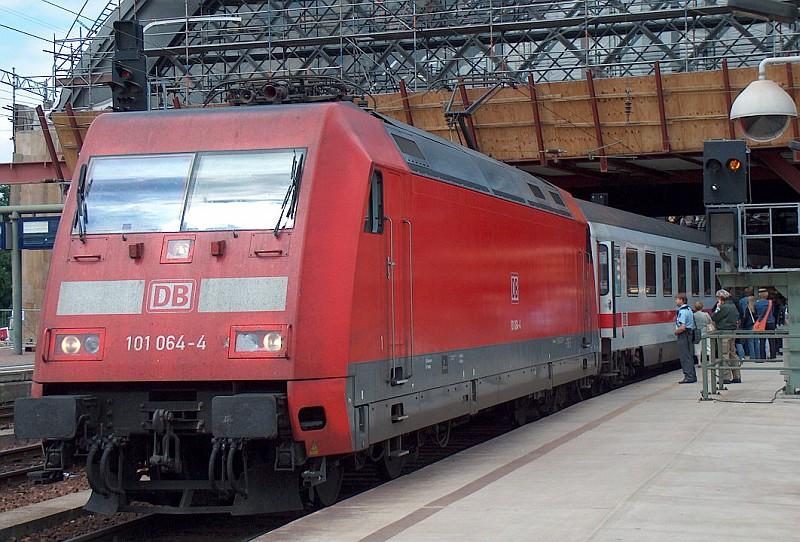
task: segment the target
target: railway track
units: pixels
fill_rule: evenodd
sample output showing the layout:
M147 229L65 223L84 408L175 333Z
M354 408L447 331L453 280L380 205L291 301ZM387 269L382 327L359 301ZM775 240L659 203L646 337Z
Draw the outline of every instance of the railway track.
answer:
M14 407L13 403L9 404L0 405L0 425L7 426L13 424L13 419Z
M43 468L40 443L1 450L0 451L0 481L20 479L24 479L28 473L37 471Z

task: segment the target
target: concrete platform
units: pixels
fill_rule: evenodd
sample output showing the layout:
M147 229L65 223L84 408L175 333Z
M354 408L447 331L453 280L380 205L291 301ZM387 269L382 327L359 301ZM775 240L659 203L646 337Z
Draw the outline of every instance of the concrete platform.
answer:
M50 527L84 514L83 507L91 494L89 490L74 493L0 513L0 540L6 540L12 537L22 537L32 532Z
M14 354L12 347L0 347L0 371L8 371L19 370L28 368L32 369L35 355L33 352L26 352L21 355Z
M744 384L734 385L721 397L728 401L761 401L765 403L699 402L700 385L676 385L680 372L673 372L591 399L316 513L256 539L260 541L441 541L445 540L506 541L682 542L721 540L749 542L800 539L800 402L790 399L770 401L784 382L777 373L743 372Z

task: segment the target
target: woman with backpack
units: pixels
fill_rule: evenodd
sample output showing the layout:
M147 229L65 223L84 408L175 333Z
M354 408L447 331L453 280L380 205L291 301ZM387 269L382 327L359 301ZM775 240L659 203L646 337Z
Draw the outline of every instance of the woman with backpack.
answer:
M776 325L775 310L773 302L769 298L769 291L765 288L759 288L758 293L759 298L755 303L756 323L753 330L763 330L770 331L776 329ZM759 359L766 359L768 354L769 359L775 359L776 355L776 340L772 338L767 339L758 339ZM767 354L767 344L770 348Z

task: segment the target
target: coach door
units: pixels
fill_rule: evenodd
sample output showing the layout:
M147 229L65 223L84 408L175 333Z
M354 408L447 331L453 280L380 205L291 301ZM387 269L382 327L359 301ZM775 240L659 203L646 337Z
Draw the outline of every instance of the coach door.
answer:
M414 350L413 318L414 314L413 283L414 224L410 215L411 199L411 183L401 175L390 171L383 171L385 216L386 262L385 272L388 283L387 293L389 350L391 361L389 380L394 387L407 383L412 375L412 361Z
M615 289L614 271L617 265L614 259L615 250L614 243L609 241L598 242L597 251L597 288L599 300L599 324L602 338L616 338L618 324Z

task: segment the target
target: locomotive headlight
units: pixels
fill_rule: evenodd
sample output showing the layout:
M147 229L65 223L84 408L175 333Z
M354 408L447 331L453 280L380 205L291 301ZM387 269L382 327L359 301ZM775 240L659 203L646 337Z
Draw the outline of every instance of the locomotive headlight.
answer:
M273 324L266 326L235 326L231 329L229 357L234 358L258 357L262 358L267 357L287 357L287 334L290 326Z
M265 335L263 339L262 344L265 350L269 352L277 352L281 350L283 345L283 338L280 333L276 332L270 332Z
M65 354L72 355L76 354L80 351L81 347L81 343L80 339L76 336L72 335L64 336L60 344L61 352Z
M103 349L105 330L100 328L92 329L46 329L46 336L48 345L48 355L46 361L60 361L101 360L103 356Z
M84 340L84 347L86 351L90 354L94 355L99 351L100 343L100 339L98 335L87 335Z
M165 259L172 261L182 261L189 260L191 256L193 244L193 239L171 239L167 240Z
M236 332L235 349L236 352L255 352L259 350L260 340L258 334L247 332Z

